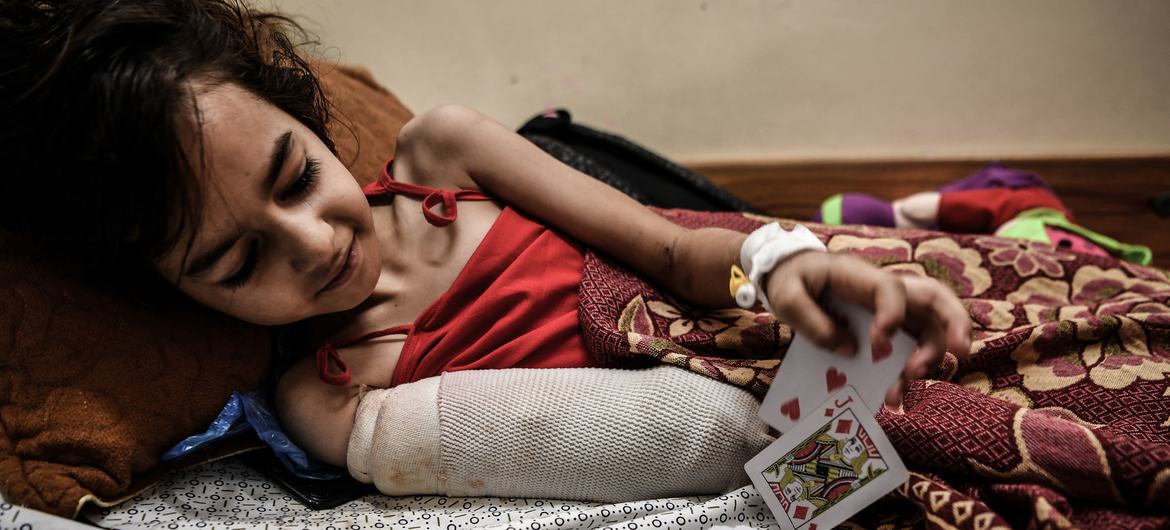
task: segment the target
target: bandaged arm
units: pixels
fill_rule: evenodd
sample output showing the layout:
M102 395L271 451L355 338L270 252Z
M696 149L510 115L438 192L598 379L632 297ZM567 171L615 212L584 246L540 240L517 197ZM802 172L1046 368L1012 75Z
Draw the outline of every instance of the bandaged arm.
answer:
M590 368L485 370L453 372L392 388L368 391L361 397L348 446L347 465L352 476L390 495L436 494L454 496L536 497L611 502L725 492L748 483L742 465L774 439L757 416L759 402L744 390L676 367L664 366L638 370Z

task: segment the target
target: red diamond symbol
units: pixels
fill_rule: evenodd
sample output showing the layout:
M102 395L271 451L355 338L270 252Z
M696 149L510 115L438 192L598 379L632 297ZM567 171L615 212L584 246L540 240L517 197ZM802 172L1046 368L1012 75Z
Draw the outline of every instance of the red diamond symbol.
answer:
M843 434L847 433L851 430L852 424L852 420L847 419L843 419L839 421L835 430L837 434Z
M816 530L817 528L817 526L814 522L812 525L811 523L809 530Z
M825 417L830 417L833 415L834 409L830 408L826 408L824 413Z
M806 506L801 505L796 507L793 514L794 518L803 519L807 517L808 511Z

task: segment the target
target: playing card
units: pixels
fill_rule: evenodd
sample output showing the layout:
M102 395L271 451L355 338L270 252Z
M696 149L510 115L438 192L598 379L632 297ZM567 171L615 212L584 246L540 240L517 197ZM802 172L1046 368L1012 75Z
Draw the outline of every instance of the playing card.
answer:
M778 370L776 377L762 403L759 414L766 423L785 433L818 404L824 401L831 393L845 385L853 386L870 410L878 410L888 389L898 378L908 357L915 350L917 342L913 337L899 329L892 337L890 350L873 353L869 333L874 317L873 313L859 306L830 298L826 306L826 310L841 317L858 343L857 354L851 358L821 349L799 334L794 337Z
M745 470L782 528L793 530L827 530L833 528L903 483L910 477L906 468L868 409L851 386L845 386L837 391L788 432L746 463Z

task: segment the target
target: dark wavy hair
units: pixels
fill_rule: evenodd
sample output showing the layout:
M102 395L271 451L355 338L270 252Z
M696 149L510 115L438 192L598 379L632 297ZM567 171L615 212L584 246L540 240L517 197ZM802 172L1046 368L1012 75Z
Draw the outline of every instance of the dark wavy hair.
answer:
M104 264L148 266L169 250L190 246L179 239L198 219L202 209L193 166L202 156L185 152L180 141L180 128L200 125L194 112L192 84L236 83L298 119L336 151L325 127L330 113L317 78L295 49L311 41L300 25L281 15L257 12L239 0L0 0L0 195L0 221L9 231L55 248L64 248Z

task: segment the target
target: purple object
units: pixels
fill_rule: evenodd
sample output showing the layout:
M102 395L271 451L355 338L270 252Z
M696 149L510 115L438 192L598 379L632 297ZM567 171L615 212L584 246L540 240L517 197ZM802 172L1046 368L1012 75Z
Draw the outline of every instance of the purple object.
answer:
M1004 167L997 162L993 163L962 179L939 188L939 192L948 192L978 189L1001 188L1015 189L1020 188L1042 188L1054 194L1051 187L1035 173Z
M840 207L839 217L841 224L856 224L889 227L895 227L895 217L891 203L873 196L856 193L842 193L838 202L830 198L823 207ZM824 222L822 218L822 211L818 210L814 215L814 222ZM832 212L826 215L834 215Z

